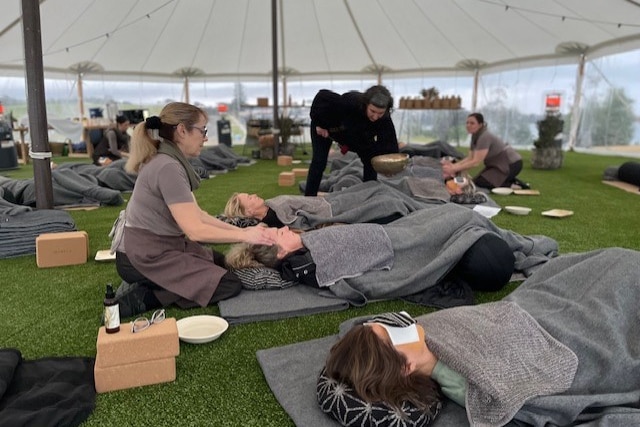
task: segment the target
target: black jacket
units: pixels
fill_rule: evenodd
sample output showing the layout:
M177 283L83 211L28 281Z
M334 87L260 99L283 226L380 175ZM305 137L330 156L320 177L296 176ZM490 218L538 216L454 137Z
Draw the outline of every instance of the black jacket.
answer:
M282 277L286 280L293 281L317 288L318 284L315 273L316 269L316 265L311 256L310 252L306 249L301 249L283 260L279 269Z
M364 101L362 93L355 91L348 92L341 95L325 89L319 91L313 101L310 111L310 116L313 126L318 126L328 130L331 138L341 145L347 145L350 151L354 151L362 157L372 157L376 155L398 152L398 143L394 125L389 113L373 123L369 120L366 113L367 106Z

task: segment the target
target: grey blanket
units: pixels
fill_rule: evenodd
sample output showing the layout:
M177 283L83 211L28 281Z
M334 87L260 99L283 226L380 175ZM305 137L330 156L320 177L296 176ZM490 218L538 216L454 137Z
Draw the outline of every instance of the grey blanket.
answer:
M403 192L386 185L378 181L372 181L357 184L339 191L332 192L322 197L284 196L277 196L264 202L276 213L281 222L295 228L307 230L329 223L355 223L376 222L386 218L405 216L411 212L431 206L415 199Z
M120 169L121 163L112 167L102 167L86 164L63 164L51 172L54 206L109 205L116 206L125 203L120 192L124 190L131 190L133 186L133 178ZM34 179L13 179L0 177L0 186L12 194L17 204L27 206L36 206L36 188Z
M221 317L225 318L230 324L239 324L252 322L272 320L345 310L350 307L348 301L325 295L316 289L303 285L299 285L279 290L267 290L243 291L238 295L232 298L223 300L218 303Z
M377 181L394 189L415 200L429 204L440 204L450 202L451 198L443 182L441 167L438 160L430 157L415 156L411 158L410 163L404 171L389 177L379 175ZM351 153L347 153L344 157L332 159L329 176L324 177L320 185L320 191L331 193L341 191L362 184L363 165L359 158ZM480 204L488 206L499 206L489 196L485 195L486 201ZM465 203L465 206L472 207L476 204Z
M573 380L578 364L577 356L568 348L548 334L535 320L515 303L502 301L493 303L453 308L417 318L418 322L424 326L430 348L439 359L452 369L462 374L468 381L466 400L467 415L472 425L500 427L508 422L526 401L536 396L562 393L569 388Z
M383 226L392 243L394 254L394 266L389 270L377 270L364 272L361 276L340 280L329 288L335 295L348 300L354 305L364 305L369 299L390 299L408 296L421 292L439 282L455 265L467 250L484 234L493 233L504 239L512 250L516 259L515 268L517 272L528 276L538 267L556 255L558 250L557 242L545 236L524 236L498 227L488 219L470 209L454 204L444 204L416 211L389 224ZM357 254L353 253L345 254L354 260L360 256L368 256L367 252ZM323 233L323 230L314 230L307 233Z
M342 279L357 277L368 271L383 270L391 270L394 260L394 253L391 242L383 227L377 224L352 224L354 225L325 228L322 233L305 233L301 235L302 241L309 250L316 264L316 278L320 287L330 286Z
M514 426L533 425L538 426L578 425L582 427L615 427L640 425L640 341L637 334L637 326L640 319L637 305L640 300L640 251L611 248L584 253L559 256L547 262L505 299L515 303L533 317L544 330L574 352L578 358L578 367L572 385L562 393L530 398L507 425ZM268 384L279 402L298 426L333 427L339 425L321 411L315 400L315 383L329 349L339 336L334 336L258 351L257 357ZM462 407L448 402L434 423L433 427L459 427L469 425Z

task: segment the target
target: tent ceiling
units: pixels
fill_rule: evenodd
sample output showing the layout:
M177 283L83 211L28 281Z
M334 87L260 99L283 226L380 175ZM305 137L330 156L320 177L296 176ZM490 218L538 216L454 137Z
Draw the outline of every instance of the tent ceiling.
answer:
M278 42L280 71L286 76L305 79L341 78L384 75L469 74L475 68L518 67L527 62L577 62L580 51L594 55L640 48L640 7L635 0L541 0L534 1L509 0L276 0L281 13L277 28L283 38ZM83 73L85 78L142 79L149 80L182 78L215 80L268 79L272 75L270 0L42 0L40 8L45 75ZM21 74L24 67L20 0L6 0L0 18L0 68Z

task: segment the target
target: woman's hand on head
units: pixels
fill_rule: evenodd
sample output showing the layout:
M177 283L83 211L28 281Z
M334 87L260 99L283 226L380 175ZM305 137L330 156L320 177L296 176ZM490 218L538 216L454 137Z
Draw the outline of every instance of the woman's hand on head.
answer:
M258 226L248 227L243 229L244 235L244 242L252 244L266 245L271 246L276 243L275 238L275 234L270 228L259 225Z

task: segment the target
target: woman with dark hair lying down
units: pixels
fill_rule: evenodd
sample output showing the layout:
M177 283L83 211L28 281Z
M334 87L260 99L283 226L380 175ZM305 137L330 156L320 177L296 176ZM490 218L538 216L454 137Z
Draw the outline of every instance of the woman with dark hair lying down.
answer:
M508 283L514 270L528 274L538 266L557 254L557 243L546 236L527 237L496 227L491 221L470 209L452 203L417 211L386 225L370 224L350 224L324 228L299 234L293 232L286 227L273 230L276 243L273 247L239 244L232 247L226 257L227 266L235 269L262 266L278 268L285 279L325 288L355 305L363 305L370 299L386 299L404 297L421 293L443 281L465 284L474 290L497 291Z
M442 398L438 391L438 385L444 395L465 408L470 425L497 426L510 425L527 426L572 425L606 426L638 425L640 421L640 343L635 333L638 320L637 302L640 298L639 271L640 252L617 248L559 257L547 263L502 301L442 310L413 319L405 313L389 313L371 318L352 319L346 333L331 347L322 375L335 381L330 385L324 381L323 387L349 386L366 402L383 402L398 409L405 402L428 413L430 421L438 414ZM322 408L336 417L331 407Z

